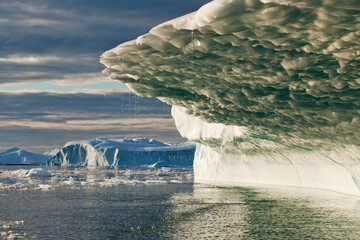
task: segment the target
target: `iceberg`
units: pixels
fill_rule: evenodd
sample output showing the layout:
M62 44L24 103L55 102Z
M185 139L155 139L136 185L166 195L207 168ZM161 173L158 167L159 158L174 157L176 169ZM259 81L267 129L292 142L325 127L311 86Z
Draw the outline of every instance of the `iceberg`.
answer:
M194 165L195 181L219 185L268 184L326 189L351 194L360 195L360 35L359 25L360 15L360 2L355 0L346 1L334 0L329 1L251 0L215 0L203 6L197 11L154 27L146 34L103 53L100 60L106 67L104 71L113 79L123 82L135 93L144 97L155 97L172 105L172 116L181 135L197 143Z
M50 156L49 156L42 154L38 154L19 149L19 148L15 147L10 149L9 149L4 152L0 153L0 164L9 165L39 165L43 164L50 159Z
M195 149L195 144L190 142L182 143L164 143L154 140L150 140L146 138L97 138L92 140L76 141L67 142L64 147L47 162L47 165L54 166L100 166L104 167L109 166L143 166L143 165L156 167L163 166L192 166Z

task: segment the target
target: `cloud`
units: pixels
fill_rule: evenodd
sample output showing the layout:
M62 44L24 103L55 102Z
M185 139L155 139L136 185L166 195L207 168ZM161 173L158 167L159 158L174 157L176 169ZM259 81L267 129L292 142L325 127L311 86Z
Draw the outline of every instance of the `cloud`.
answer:
M34 149L38 151L47 148L61 146L65 141L77 139L112 136L150 136L162 139L180 139L170 116L169 106L154 99L141 99L127 92L104 91L102 86L97 86L93 83L108 83L107 76L100 73L105 68L99 62L99 57L103 52L149 31L151 27L165 21L193 11L209 0L189 0L145 0L129 1L107 0L103 1L87 0L68 0L64 1L52 0L0 0L0 90L0 128L0 151L12 146L25 147L30 150ZM43 92L38 89L64 90L68 86L77 93L60 93L56 91ZM84 91L93 93L78 93ZM44 85L39 86L39 81Z
M84 139L96 137L103 137L118 136L122 137L137 136L142 136L169 141L177 141L182 140L177 131L170 113L170 106L154 98L141 98L128 91L109 91L90 93L38 92L0 92L0 137L0 151L16 145L30 150L41 151L55 147L60 147L67 141L78 139Z
M206 1L195 2L190 0L178 1L150 1L146 0L132 1L121 1L113 0L99 1L79 0L75 1L37 0L28 1L22 0L13 1L0 1L0 84L19 82L46 81L54 79L74 79L76 75L98 73L104 68L98 61L99 56L105 51L121 43L146 32L154 25L195 10Z
M44 55L14 54L0 58L0 85L9 84L31 82L51 81L52 80L61 81L62 83L67 85L82 82L104 81L108 77L104 74L101 74L102 66L98 62L97 57L86 55L75 56L71 55Z
M0 62L3 63L13 63L26 65L41 64L52 62L58 62L62 59L60 58L55 56L51 56L31 55L23 55L16 54L12 55L8 55L10 56L4 58L0 58Z

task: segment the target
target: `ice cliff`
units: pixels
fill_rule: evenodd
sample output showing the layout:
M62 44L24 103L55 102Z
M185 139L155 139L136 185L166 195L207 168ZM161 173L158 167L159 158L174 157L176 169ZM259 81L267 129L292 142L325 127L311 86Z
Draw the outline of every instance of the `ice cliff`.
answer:
M152 165L156 166L160 164L168 166L192 166L193 162L195 147L194 143L189 142L185 143L164 143L154 140L149 140L146 138L97 138L97 139L82 141L74 141L66 143L62 149L47 162L47 165L56 166L131 166Z
M360 2L356 0L343 1L337 0L311 1L283 0L214 0L197 11L154 27L149 33L109 50L102 55L101 61L107 68L103 71L115 79L124 83L137 94L147 97L157 97L173 106L172 113L180 133L189 139L198 142L194 166L196 182L204 182L222 185L255 184L271 184L319 188L359 195L360 183L360 27Z
M0 153L0 164L9 165L17 165L21 164L28 165L39 165L44 163L48 160L49 160L50 156L39 154L32 153L18 148L11 148L4 152Z

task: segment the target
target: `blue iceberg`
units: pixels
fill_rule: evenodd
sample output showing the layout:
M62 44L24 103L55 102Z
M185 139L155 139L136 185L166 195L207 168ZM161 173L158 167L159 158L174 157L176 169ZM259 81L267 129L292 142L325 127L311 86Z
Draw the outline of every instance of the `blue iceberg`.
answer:
M45 163L49 160L51 156L46 155L42 154L38 154L19 149L19 148L15 147L10 149L9 149L4 152L0 153L0 164L9 165L40 165Z
M177 166L192 166L195 149L195 144L190 142L182 143L164 143L154 140L150 140L146 138L98 138L91 140L67 142L62 149L47 162L47 165L54 166L145 166L156 165Z

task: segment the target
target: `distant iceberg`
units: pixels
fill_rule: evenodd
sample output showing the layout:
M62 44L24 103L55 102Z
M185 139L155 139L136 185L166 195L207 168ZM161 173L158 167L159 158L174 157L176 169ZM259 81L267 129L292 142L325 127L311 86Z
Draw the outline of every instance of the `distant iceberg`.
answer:
M330 1L250 0L214 0L203 6L197 11L154 27L148 33L105 52L100 61L107 67L104 71L112 78L124 83L137 94L144 97L156 97L172 105L172 113L177 127L182 136L198 143L194 163L195 182L202 182L220 185L267 184L319 188L360 195L360 33L359 28L360 4L358 0L345 1L337 0Z
M157 165L172 166L192 166L196 145L190 142L182 143L164 143L154 140L149 140L146 138L95 138L97 139L82 141L74 141L66 143L64 147L46 163L47 165L54 166L141 166L143 165L156 167Z
M51 156L46 155L42 154L37 154L26 151L15 147L15 148L8 149L7 151L0 153L0 164L9 165L40 165L46 163L46 161L48 161Z

